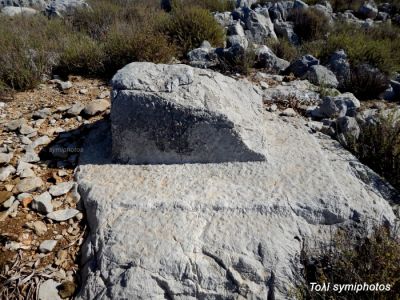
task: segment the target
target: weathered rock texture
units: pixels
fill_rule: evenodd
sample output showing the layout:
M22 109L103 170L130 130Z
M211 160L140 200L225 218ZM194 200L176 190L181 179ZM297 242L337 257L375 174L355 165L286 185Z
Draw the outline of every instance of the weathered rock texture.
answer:
M394 215L386 199L390 191L387 185L369 169L361 164L336 142L320 134L311 134L301 119L293 118L283 119L272 113L264 112L259 118L258 128L268 154L268 160L255 162L233 162L200 164L148 165L110 165L108 125L104 123L87 140L88 146L82 154L82 161L76 176L87 213L90 231L84 250L84 285L77 299L274 299L290 299L299 271L299 254L304 242L327 239L332 229L363 219L394 221ZM159 98L159 87L153 92L135 91L126 83L131 88L128 93L141 93ZM205 81L192 92L205 93L209 88L209 81ZM237 82L230 86L232 94L238 93L236 86L241 87L243 83ZM219 75L214 77L215 81L230 82L231 80ZM137 77L136 86L145 80ZM248 98L255 96L249 89ZM234 100L227 109L237 104Z
M113 155L117 161L133 164L201 163L235 161L260 161L266 159L266 149L260 127L262 116L262 97L250 83L237 82L233 79L211 71L196 69L183 65L157 65L150 63L132 63L120 70L113 78L112 107L111 111Z

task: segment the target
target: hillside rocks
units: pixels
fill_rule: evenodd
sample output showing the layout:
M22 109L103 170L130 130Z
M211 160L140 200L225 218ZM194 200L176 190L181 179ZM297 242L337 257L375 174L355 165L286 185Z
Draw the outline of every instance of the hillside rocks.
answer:
M110 298L147 299L216 299L267 299L270 294L277 299L289 299L299 274L299 254L305 242L322 240L329 237L332 230L364 220L386 220L391 224L395 217L387 200L387 184L333 140L319 133L311 134L303 119L293 117L293 110L285 110L290 117L258 110L261 93L257 87L241 80L237 81L215 73L179 65L173 66L133 63L117 73L113 80L113 95L111 124L104 123L96 128L87 139L76 176L80 191L87 213L90 230L83 251L83 285L77 299ZM241 162L224 160L221 164L210 159L206 164L190 163L160 164L176 150L169 148L149 147L153 131L166 132L165 123L182 135L199 125L212 112L225 116L221 125L231 122L231 128L239 130L236 139L244 141L240 127L252 131L257 130L259 153L265 153L266 160ZM154 165L113 165L111 158L116 149L109 149L110 141L117 139L117 147L124 145L118 139L129 136L133 132L133 137L126 146L135 148L138 143L146 150L145 155L157 158ZM166 114L184 126L189 119L192 127L178 132L175 124L164 118ZM217 144L225 149L226 158L230 158L236 144L227 144L221 139ZM212 142L215 135L212 126L207 124L206 131L210 136L203 140L207 143ZM342 128L351 130L351 122L343 122ZM177 111L184 113L187 119L177 118ZM155 122L153 115L160 116L163 122ZM201 118L194 120L192 115L201 112ZM168 139L172 141L181 139L180 135ZM195 144L192 149L196 150L202 144ZM249 124L247 118L255 118ZM146 115L146 122L140 121Z
M12 17L18 15L22 15L27 16L34 15L39 12L38 11L32 8L24 7L19 7L9 6L5 6L7 7L3 7L0 11L0 15L4 15L10 17Z
M256 54L257 58L256 62L258 66L267 70L273 73L278 73L284 70L288 67L290 63L287 61L279 58L266 46L262 46L256 50Z
M337 88L339 84L339 83L334 73L325 67L321 65L314 65L309 68L304 76L304 78L308 79L311 83L321 86L331 88Z
M157 65L150 63L132 63L120 70L112 80L113 90L112 94L113 102L111 113L113 140L113 157L118 161L134 164L206 163L213 162L266 160L265 148L259 126L262 108L262 99L253 86L224 76L218 73L197 69L182 65Z
M31 15L35 14L39 11L46 15L50 17L62 17L63 15L67 15L77 8L88 8L88 5L85 0L24 0L20 1L12 0L1 0L0 2L1 14L3 14L11 17L20 14L27 15Z

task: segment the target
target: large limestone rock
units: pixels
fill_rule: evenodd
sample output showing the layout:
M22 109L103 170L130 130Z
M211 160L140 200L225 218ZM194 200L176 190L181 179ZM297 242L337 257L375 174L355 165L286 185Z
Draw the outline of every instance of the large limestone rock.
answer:
M257 91L251 84L237 81L214 72L192 68L184 65L157 65L150 63L132 63L120 70L113 78L112 106L111 110L113 157L120 162L136 164L204 163L234 161L258 161L266 159L266 146L261 131L260 125L262 121L262 101L261 92Z
M321 134L311 134L301 118L285 118L263 111L257 118L259 135L268 154L267 161L210 163L206 164L138 165L111 165L110 124L103 122L87 139L76 176L88 218L90 233L83 250L83 286L77 298L82 299L291 299L300 270L299 255L304 243L329 239L331 231L338 227L349 226L363 219L392 222L395 218L388 201L393 190L371 170L360 163L336 142ZM171 78L171 70L182 70L183 66L167 67L142 64L140 76L128 81L117 80L121 74L114 78L114 87L130 87L116 91L125 97L142 94L149 99L159 99L172 93L159 91L165 88L165 80ZM188 84L174 87L181 93L173 93L177 104L185 94L196 105L196 99L202 99L216 84L221 90L220 94L227 93L232 97L232 103L224 102L225 111L239 105L232 95L242 95L243 89L247 84L208 72L204 73L187 68L187 73L204 74L204 82L189 81L182 78L179 82ZM247 96L242 98L250 112L253 108L248 99L258 99L258 95L249 88ZM208 98L207 108L220 103L217 98ZM134 98L121 98L128 103L136 103ZM127 128L134 120L125 119ZM114 95L114 101L121 101L120 95ZM130 109L131 118L138 116ZM159 149L155 149L155 155L161 155Z

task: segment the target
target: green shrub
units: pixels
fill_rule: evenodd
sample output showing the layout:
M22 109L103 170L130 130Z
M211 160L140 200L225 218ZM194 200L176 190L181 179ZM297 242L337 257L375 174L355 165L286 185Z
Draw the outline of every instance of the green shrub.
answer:
M184 5L176 5L171 12L170 19L166 27L166 32L179 47L182 53L186 53L191 50L200 46L205 39L215 46L223 46L225 38L223 28L217 23L209 12L210 11L197 7L191 7Z
M370 235L365 225L357 230L340 230L334 234L332 240L325 245L316 247L316 249L305 248L302 252L301 259L304 269L302 276L305 282L297 291L297 299L344 299L349 300L364 299L369 300L400 299L400 278L398 275L400 271L400 243L397 232L393 229L383 226L376 227ZM383 284L390 284L390 291L378 292L380 291L372 291L346 292L338 293L333 290L333 284L364 284L364 282L370 285ZM330 291L324 292L311 291L311 282L320 284L327 283L331 283L331 287Z
M288 18L294 22L294 29L295 33L299 36L302 41L307 41L319 39L325 37L329 31L331 27L329 20L322 12L314 8L311 8L303 10L294 10Z

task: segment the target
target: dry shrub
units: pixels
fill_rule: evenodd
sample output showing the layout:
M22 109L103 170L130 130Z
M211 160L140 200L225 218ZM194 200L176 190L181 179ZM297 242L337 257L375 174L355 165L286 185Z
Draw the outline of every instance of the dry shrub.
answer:
M331 27L329 20L322 12L314 8L310 8L308 9L298 9L293 11L289 17L294 23L294 29L295 33L299 36L302 41L307 41L319 39L325 37L329 31Z
M367 122L363 124L360 124L361 132L359 139L352 145L350 145L350 149L359 159L363 163L367 165L376 172L385 178L396 188L400 191L400 117L395 115L395 113L387 113L389 114L376 116L376 122Z
M362 226L357 230L353 229L341 230L335 233L332 239L328 244L320 246L315 249L306 248L302 251L301 260L304 268L303 277L305 283L298 289L297 294L298 299L341 299L345 300L368 299L380 300L387 299L399 299L400 291L400 278L398 275L400 271L400 242L397 231L387 226L377 226L370 235L366 227ZM311 291L311 282L321 284L325 283L338 284L354 284L358 283L362 284L366 283L371 285L382 284L390 284L392 290L383 292L376 291L344 292L340 293L333 291L333 286L328 292L321 292Z

